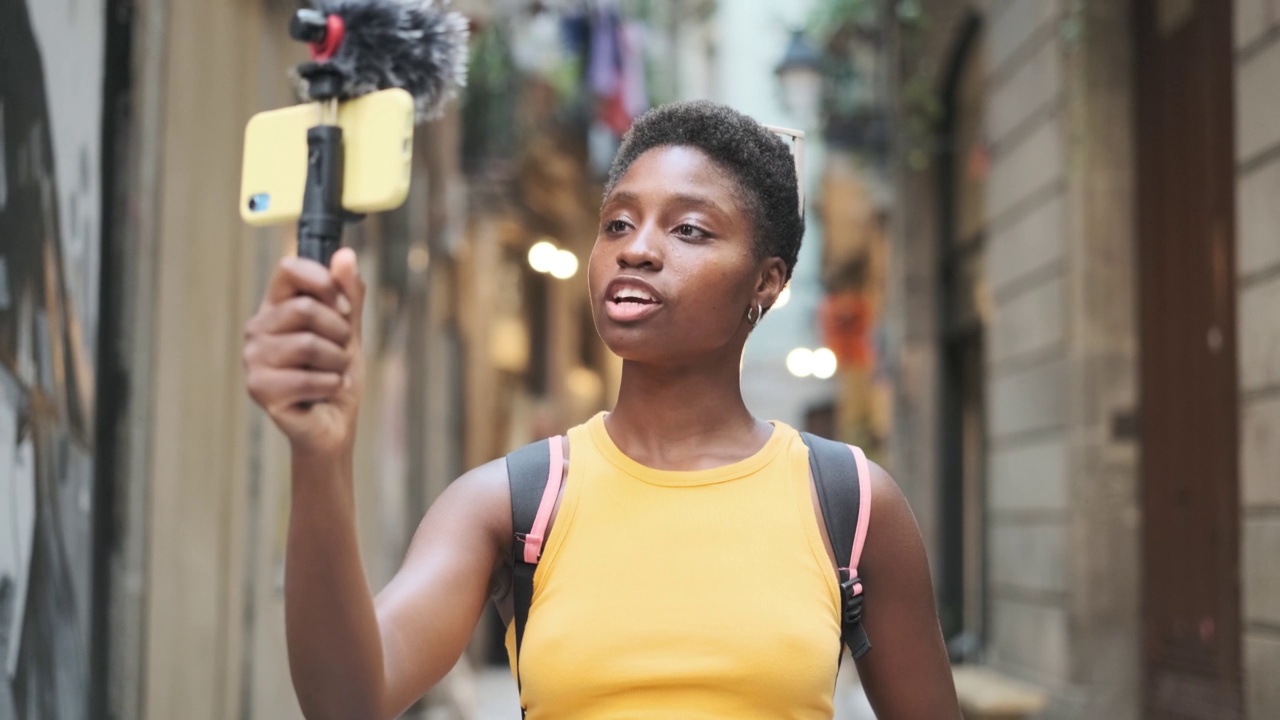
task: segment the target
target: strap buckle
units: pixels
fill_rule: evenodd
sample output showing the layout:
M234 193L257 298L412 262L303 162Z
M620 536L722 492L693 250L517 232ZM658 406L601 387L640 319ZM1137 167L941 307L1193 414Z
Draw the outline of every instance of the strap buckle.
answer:
M841 580L840 584L842 599L842 618L843 624L851 626L860 622L862 618L864 597L862 580L848 568L841 568L839 572Z
M516 560L527 564L536 565L540 559L543 549L543 536L532 533L520 533L518 532L513 534L515 539L519 544L519 548L516 552Z

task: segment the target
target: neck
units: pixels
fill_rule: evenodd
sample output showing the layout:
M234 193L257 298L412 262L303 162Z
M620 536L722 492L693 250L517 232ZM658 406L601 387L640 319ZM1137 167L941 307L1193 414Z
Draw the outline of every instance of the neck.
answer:
M723 361L676 367L646 365L630 361L624 362L618 401L605 423L613 440L627 455L647 465L669 469L699 469L750 456L768 440L772 427L755 419L743 401L740 383L740 359L730 356Z

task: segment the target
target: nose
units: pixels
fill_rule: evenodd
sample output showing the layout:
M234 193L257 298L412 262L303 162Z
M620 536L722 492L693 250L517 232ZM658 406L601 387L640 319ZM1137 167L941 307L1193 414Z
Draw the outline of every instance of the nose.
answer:
M620 268L635 269L660 270L662 266L662 258L659 245L661 241L660 232L651 227L643 227L628 236L619 250L617 257L617 262Z

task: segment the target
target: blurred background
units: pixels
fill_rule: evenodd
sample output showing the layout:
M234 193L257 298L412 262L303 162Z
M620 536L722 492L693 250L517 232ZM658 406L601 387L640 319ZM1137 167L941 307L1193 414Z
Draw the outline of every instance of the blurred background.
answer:
M753 412L861 446L894 474L914 508L929 550L941 618L968 718L1280 718L1280 1L1249 0L457 0L473 26L469 88L442 119L418 130L412 195L405 207L350 229L371 293L366 309L368 373L357 462L361 544L374 588L392 576L423 511L460 472L609 408L621 368L594 333L583 270L595 233L602 178L622 133L644 109L669 101L710 97L766 122L805 130L809 230L788 296L751 337L742 374ZM285 443L243 391L240 335L277 257L292 250L292 229L248 230L236 214L242 132L251 114L294 102L286 71L306 55L286 34L294 0L0 0L0 718L297 718L285 657L282 588L288 469ZM518 718L513 687L491 616L452 676L407 714L415 718ZM837 691L841 718L870 717L847 664Z

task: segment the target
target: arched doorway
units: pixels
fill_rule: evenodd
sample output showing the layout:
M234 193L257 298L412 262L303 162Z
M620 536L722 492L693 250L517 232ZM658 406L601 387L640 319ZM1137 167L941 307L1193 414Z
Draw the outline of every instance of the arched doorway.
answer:
M938 583L940 619L954 660L969 659L980 650L985 630L985 538L983 513L986 457L984 344L989 313L983 300L986 211L986 145L983 126L986 70L982 50L980 17L971 14L962 24L941 91L942 115L939 127L936 176L939 202L939 357L940 361L939 456L940 485Z

